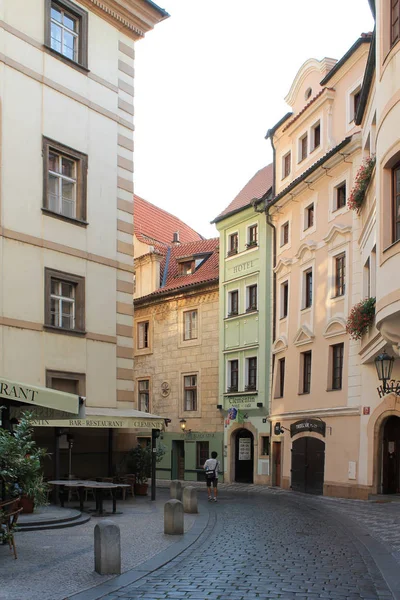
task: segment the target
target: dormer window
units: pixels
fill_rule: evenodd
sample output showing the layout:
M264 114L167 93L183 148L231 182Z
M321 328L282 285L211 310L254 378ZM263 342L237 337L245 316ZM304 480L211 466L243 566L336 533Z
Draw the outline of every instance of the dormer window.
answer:
M184 275L188 275L193 273L195 268L194 261L187 261L179 263L179 275L184 276Z

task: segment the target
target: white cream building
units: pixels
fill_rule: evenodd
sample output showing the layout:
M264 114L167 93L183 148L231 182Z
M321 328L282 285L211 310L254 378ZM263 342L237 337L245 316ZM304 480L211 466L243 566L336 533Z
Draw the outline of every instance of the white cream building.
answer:
M168 14L150 0L79 0L4 0L0 5L0 122L1 132L0 225L0 376L34 386L53 387L86 397L87 414L101 414L101 409L134 409L133 368L133 149L134 44Z

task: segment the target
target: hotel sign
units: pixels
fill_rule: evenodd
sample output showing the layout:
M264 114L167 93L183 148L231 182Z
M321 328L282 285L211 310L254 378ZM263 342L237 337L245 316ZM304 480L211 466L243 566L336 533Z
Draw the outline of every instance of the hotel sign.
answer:
M377 388L378 394L380 398L381 398L390 393L394 393L398 396L400 396L400 381L398 380L390 380L390 381L386 383L385 390L382 385Z
M253 395L233 396L226 396L225 399L227 401L228 407L236 407L240 409L245 409L245 408L249 409L256 408L257 394Z

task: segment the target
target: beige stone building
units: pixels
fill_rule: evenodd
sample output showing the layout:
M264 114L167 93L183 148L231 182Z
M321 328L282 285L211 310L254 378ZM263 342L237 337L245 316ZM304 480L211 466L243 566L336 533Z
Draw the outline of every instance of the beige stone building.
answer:
M143 252L135 261L136 280L135 307L135 356L134 379L138 409L165 416L171 420L166 431L162 433L162 443L168 448L162 462L157 465L157 477L167 479L204 480L202 466L212 450L216 450L223 461L223 416L218 404L218 277L219 239L205 240L181 221L142 199L135 199L135 237L138 242L134 252Z
M347 200L362 158L362 137L360 128L355 122L371 39L371 35L363 34L340 61L310 59L301 67L285 99L292 110L268 132L275 154L275 182L274 197L267 207L268 218L275 229L275 338L273 346L273 377L271 407L272 437L272 484L304 492L365 498L366 491L359 477L359 457L362 422L361 411L359 360L346 332L346 321L354 300L354 289L359 280L356 216L347 206Z
M0 6L0 89L1 119L0 240L0 375L9 380L43 388L47 386L86 397L86 417L83 429L69 431L75 435L74 452L85 455L85 468L78 459L74 468L88 470L77 474L106 475L113 465L107 464L107 455L112 443L112 431L130 423L115 417L129 416L134 404L133 361L133 144L134 46L157 23L169 15L150 0L134 0L128 3L121 0L4 0ZM43 427L37 429L38 438L52 451L56 439L50 413L35 415ZM118 449L123 436L116 436L114 448Z

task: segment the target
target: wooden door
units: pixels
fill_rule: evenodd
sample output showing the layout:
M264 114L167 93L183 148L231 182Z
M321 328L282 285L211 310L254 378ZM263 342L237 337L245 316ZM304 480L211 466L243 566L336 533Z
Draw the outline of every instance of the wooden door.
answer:
M394 416L390 416L385 423L383 435L383 459L382 464L383 468L382 479L382 492L385 494L393 494L400 493L400 418Z
M273 464L274 468L273 477L273 485L278 486L276 487L281 487L281 442L273 442Z
M324 460L325 446L324 442L316 438L306 436L298 439L293 442L292 449L291 474L291 486L294 491L304 492L310 494L323 495L324 471Z
M253 483L254 453L253 435L250 431L243 429L237 433L235 441L235 481L243 483Z

